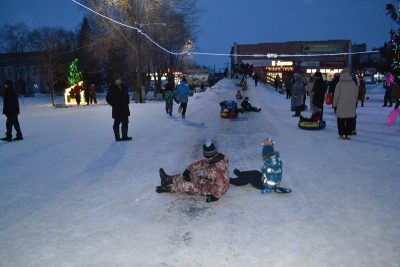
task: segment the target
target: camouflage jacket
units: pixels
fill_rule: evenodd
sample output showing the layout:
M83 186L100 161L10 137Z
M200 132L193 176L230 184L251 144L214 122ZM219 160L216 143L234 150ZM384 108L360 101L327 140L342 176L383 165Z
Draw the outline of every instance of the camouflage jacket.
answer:
M217 154L215 157L201 160L190 165L186 168L190 171L190 182L184 180L182 175L177 175L173 177L172 192L187 193L187 194L207 196L208 195L212 195L217 198L220 198L227 190L229 186L229 175L227 167L228 163L228 160L224 154Z

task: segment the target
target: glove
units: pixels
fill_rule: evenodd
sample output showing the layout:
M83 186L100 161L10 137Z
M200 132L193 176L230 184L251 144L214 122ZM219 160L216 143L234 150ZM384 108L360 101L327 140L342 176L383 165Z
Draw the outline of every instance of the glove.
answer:
M336 113L337 107L335 107L333 108L335 113Z
M190 176L190 172L187 168L183 173L183 179L186 181L190 182L191 180Z

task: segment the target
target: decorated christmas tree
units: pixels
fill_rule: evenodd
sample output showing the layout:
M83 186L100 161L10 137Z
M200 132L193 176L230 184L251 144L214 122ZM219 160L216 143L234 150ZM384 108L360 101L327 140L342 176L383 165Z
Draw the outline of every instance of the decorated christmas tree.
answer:
M387 4L386 7L387 14L390 16L395 23L395 29L390 29L390 37L391 37L390 41L385 43L384 47L380 50L382 54L386 59L387 63L386 67L386 71L390 72L396 77L400 77L400 1L397 0L397 7L393 4Z
M70 74L69 72L68 80L69 86L73 86L78 84L82 79L82 74L78 69L78 59L74 59L71 64L70 67Z

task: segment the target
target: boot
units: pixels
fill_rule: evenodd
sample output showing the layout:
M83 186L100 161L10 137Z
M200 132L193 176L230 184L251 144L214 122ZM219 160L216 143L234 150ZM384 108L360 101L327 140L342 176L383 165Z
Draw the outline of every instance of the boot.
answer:
M128 137L128 128L123 127L122 130L122 139L120 140L125 141L131 141L132 139L132 137Z
M165 186L169 185L173 183L173 180L171 176L167 175L163 169L164 168L160 168L159 173L161 180L161 186Z
M21 135L17 135L14 139L13 137L13 141L16 141L23 140L23 136Z
M119 128L119 127L113 127L113 129L115 137L115 141L117 142L121 141L120 133Z
M208 195L206 198L206 202L208 203L213 202L218 200L218 198L217 198L212 195Z
M166 193L164 192L170 193L171 191L171 186L167 185L165 186L157 186L156 188L156 192L159 193Z
M7 136L5 137L0 139L0 140L10 142L12 141L12 137L11 136Z

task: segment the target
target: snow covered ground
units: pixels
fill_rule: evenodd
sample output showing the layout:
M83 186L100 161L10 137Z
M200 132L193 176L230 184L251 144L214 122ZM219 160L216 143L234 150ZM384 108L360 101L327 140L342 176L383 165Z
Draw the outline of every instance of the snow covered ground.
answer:
M62 109L51 108L47 97L24 98L25 106L20 98L21 110L20 121L25 140L0 144L0 266L292 266L400 266L400 185L399 181L400 121L390 128L385 125L390 108L381 107L384 90L378 86L369 86L367 94L370 98L363 108L358 108L357 135L350 141L337 139L336 118L330 106L325 109L326 129L319 131L305 131L297 127L297 119L291 117L288 100L269 86L260 85L256 88L249 79L249 90L243 94L249 97L252 104L262 108L262 112L241 115L236 121L224 120L219 117L219 101L233 99L237 88L232 80L224 79L207 92L195 94L190 100L185 121L178 117L176 104L172 119L165 114L163 103L131 104L130 131L133 142L113 142L111 110L106 104ZM230 161L230 173L235 168L242 170L261 169L261 143L266 136L273 138L284 162L283 186L291 188L293 193L263 195L249 185L245 187L231 187L223 198L208 205L204 198L155 193L155 188L159 183L158 170L161 166L170 174L182 172L189 163L202 158L201 144L206 137L214 138L220 151L226 154ZM0 125L4 131L5 117L1 116Z

